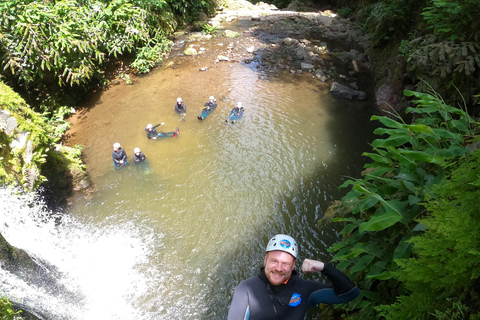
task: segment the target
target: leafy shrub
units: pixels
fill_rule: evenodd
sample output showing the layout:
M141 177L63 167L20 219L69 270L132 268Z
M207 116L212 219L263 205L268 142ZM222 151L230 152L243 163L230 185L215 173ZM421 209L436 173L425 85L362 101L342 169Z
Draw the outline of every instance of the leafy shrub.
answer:
M384 0L375 2L364 7L359 12L359 17L361 21L363 21L364 28L371 36L372 46L381 46L393 39L401 39L408 34L415 23L416 12L419 10L421 4L414 0L402 0L398 1L394 0Z
M478 208L478 200L480 196L480 149L471 156L461 158L446 165L457 169L450 173L428 193L425 198L428 215L418 221L426 227L426 232L414 237L410 240L414 247L415 258L399 261L400 268L396 273L397 278L403 282L409 294L401 297L398 302L390 306L381 308L386 319L429 319L431 314L436 313L438 318L451 319L468 319L470 315L475 313L480 314L480 305L479 301L480 289L476 286L480 277L480 270L478 266L480 259L480 212Z
M213 26L208 23L204 23L203 25L202 23L202 32L205 34L212 34L216 32L218 28L215 26Z
M344 222L345 226L340 233L345 238L329 250L336 253L332 260L339 260L338 268L347 271L362 289L360 297L350 304L349 310L360 308L361 312L360 319L372 318L377 306L394 304L397 297L406 294L406 287L398 278L399 261L410 257L412 253L411 237L424 229L416 220L425 215L425 208L422 203L425 198L426 190L443 179L446 171L444 165L446 160L468 154L463 136L473 134L475 127L472 120L466 111L449 106L435 93L427 94L405 91L405 95L416 97L417 108L408 108L407 112L425 116L416 119L415 124L408 124L385 117L373 116L372 119L378 120L386 127L376 129L375 133L385 137L372 142L373 152L364 154L374 161L366 165L365 175L363 179L346 181L341 187L353 187L336 207L338 217L333 220Z
M417 78L425 80L417 83L417 90L425 92L427 88L424 83L428 83L437 91L451 104L462 103L460 96L465 98L468 105L477 104L480 91L480 47L479 43L480 37L480 8L478 0L457 0L453 1L437 0L431 0L431 4L424 9L422 14L425 22L431 32L426 33L422 30L421 34L412 36L410 40L402 43L401 52L407 59L407 69L416 73Z
M147 46L153 50L164 50L165 36L174 26L173 16L166 2L150 0L138 0L141 6L136 6L136 0L82 1L80 6L75 0L65 0L53 2L40 2L11 0L0 4L0 59L3 72L10 79L23 87L26 92L35 95L45 90L52 90L67 86L84 86L90 83L94 77L99 75L104 61L110 57L117 57ZM153 56L140 49L140 60ZM141 66L141 62L137 62L137 67Z
M343 7L339 9L338 8L337 12L340 17L345 18L349 17L352 14L353 10L352 8L348 7Z

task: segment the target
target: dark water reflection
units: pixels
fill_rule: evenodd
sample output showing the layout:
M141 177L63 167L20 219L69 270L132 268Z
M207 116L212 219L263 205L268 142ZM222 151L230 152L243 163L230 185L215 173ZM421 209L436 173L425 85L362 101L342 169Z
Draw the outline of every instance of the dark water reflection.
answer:
M241 41L220 38L197 43L206 48L206 53L195 58L174 55L166 64L173 61L173 67L160 69L147 76L133 79L133 86L119 85L96 95L74 120L71 143L83 145L89 172L99 191L87 198L81 195L72 200L71 214L83 223L100 229L119 228L135 239L140 258L128 272L123 269L116 275L116 264L106 268L113 277L124 284L124 292L104 292L113 299L102 307L107 310L114 309L120 304L127 304L134 310L136 319L225 319L233 289L239 281L256 273L263 261L263 250L268 238L277 233L289 233L301 243L300 260L307 258L330 260L326 249L338 240L336 229L317 229L316 222L324 213L331 201L342 197L344 191L337 188L349 177L359 177L363 165L362 152L368 151L374 125L368 121L373 111L369 102L339 100L328 94L328 88L308 75L291 75L287 72L270 73L252 70L250 66L233 62L213 63L214 58L231 41L239 52L245 49ZM113 170L110 154L113 142L120 142L131 159L134 147L140 147L148 159L149 170L131 165L118 171ZM144 129L147 123L158 124L163 120L167 129L180 128L180 137L156 141L147 140ZM218 107L206 120L200 121L195 118L211 94L218 99ZM233 125L224 121L238 101L246 107L245 117ZM187 115L184 122L172 111L177 96L183 97L187 107ZM197 70L207 64L210 68L204 73ZM101 273L97 285L102 286ZM120 319L132 319L128 314ZM95 266L90 272L97 273Z

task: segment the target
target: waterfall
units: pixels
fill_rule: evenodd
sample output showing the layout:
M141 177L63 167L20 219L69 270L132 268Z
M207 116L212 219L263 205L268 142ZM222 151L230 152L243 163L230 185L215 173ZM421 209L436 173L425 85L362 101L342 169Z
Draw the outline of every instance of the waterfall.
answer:
M54 320L59 319L85 320L100 319L149 319L148 310L139 307L135 302L144 299L156 284L150 279L157 277L154 270L142 271L142 267L154 245L152 236L139 236L139 229L129 223L113 226L106 224L102 227L86 222L82 222L67 214L55 214L47 210L45 204L35 199L33 195L20 195L14 190L1 188L0 193L0 232L11 245L25 251L35 260L54 267L58 272L58 278L54 288L43 285L41 280L31 282L0 267L0 295L8 297L12 302L42 319Z

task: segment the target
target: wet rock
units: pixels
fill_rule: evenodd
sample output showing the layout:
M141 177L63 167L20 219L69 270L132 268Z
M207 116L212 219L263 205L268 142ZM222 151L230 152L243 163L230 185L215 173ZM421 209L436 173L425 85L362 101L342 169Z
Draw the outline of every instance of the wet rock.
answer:
M223 33L224 36L227 37L231 38L238 37L239 37L239 33L234 31L229 30L225 30Z
M34 185L38 175L35 169L31 168L26 170L26 179L25 188L29 191L33 191Z
M219 55L218 57L217 55L217 60L220 61L229 61L229 58L227 56Z
M353 61L359 61L361 62L366 60L365 55L358 51L359 50L352 49L348 52L345 52L337 55L338 58L344 62Z
M282 42L283 42L284 45L289 46L296 45L300 42L296 39L292 39L294 38L286 37L288 38L284 38Z
M327 77L322 70L316 70L315 73L315 77L322 82L326 82L328 78Z
M26 145L26 149L24 154L23 157L24 160L26 164L27 164L31 163L33 155L33 144L31 140L28 140Z
M320 54L324 54L328 53L327 45L326 43L322 43L318 45L316 45L314 46L313 51L316 53Z
M295 11L299 12L304 11L314 11L305 4L297 0L293 0L288 6L285 10L288 11Z
M300 46L298 46L295 50L295 57L300 60L306 59L307 58L307 54L304 47Z
M366 97L366 93L361 91L355 90L348 87L340 84L336 82L334 82L331 87L330 92L335 95L345 98L350 99L355 99L364 100Z
M314 69L314 66L311 64L302 62L300 65L301 69L304 70L310 70Z
M17 120L12 116L10 114L7 110L0 110L0 128L4 130L6 134L10 136L15 129L17 128L18 124Z
M29 132L20 132L16 137L10 144L10 148L13 149L17 148L18 149L23 149L25 146L27 141L28 135L31 133Z
M375 93L375 98L377 105L380 110L386 111L390 112L393 108L397 110L396 108L401 99L401 90L402 86L400 82L401 81L397 81L392 83L388 82L385 83L378 88Z
M185 55L190 56L197 55L198 53L196 49L191 46L187 48L184 52Z

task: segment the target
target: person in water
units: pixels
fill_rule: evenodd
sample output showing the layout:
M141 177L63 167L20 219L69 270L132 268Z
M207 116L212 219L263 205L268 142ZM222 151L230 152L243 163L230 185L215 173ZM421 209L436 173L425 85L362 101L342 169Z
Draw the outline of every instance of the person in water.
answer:
M155 126L152 126L152 124L147 124L145 130L147 133L148 140L149 139L154 139L166 137L175 137L180 133L179 128L176 128L175 131L169 132L157 132L156 129L159 126L164 124L164 122L161 123Z
M231 121L233 123L237 120L241 118L243 116L244 108L241 102L238 102L237 106L232 109L230 114L228 118L225 120L226 122Z
M128 164L127 157L125 150L121 147L120 143L116 142L113 146L114 151L113 149L112 155L113 163L116 169L120 169L124 165Z
M178 97L175 106L175 111L180 114L185 115L186 113L186 107L184 103L180 97Z
M134 149L134 154L133 158L135 163L138 164L144 162L146 160L146 156L138 147Z
M241 282L235 290L228 315L228 320L251 320L255 319L288 320L303 320L309 307L322 303L332 304L349 302L359 296L359 290L349 278L330 264L314 260L304 259L301 271L305 273L311 272L322 273L330 280L332 284L326 284L319 281L301 279L294 269L299 255L297 243L292 237L282 234L277 234L268 242L264 259L264 266L257 275Z
M203 109L209 111L215 108L216 108L217 104L216 103L216 98L215 100L214 96L210 96L209 99L209 101L204 105Z

